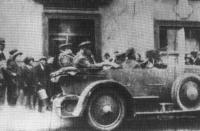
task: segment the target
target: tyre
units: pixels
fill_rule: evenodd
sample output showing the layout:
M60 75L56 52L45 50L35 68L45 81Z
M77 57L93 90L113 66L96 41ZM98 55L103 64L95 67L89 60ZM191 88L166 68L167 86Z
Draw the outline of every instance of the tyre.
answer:
M113 90L109 89L105 89L107 90L104 90L94 93L89 101L89 103L87 113L87 118L89 125L95 129L100 130L109 131L115 129L121 125L125 117L126 113L126 106L125 101L123 97Z
M187 74L177 79L174 83L172 89L171 96L173 101L183 110L195 110L200 109L200 77L192 74Z

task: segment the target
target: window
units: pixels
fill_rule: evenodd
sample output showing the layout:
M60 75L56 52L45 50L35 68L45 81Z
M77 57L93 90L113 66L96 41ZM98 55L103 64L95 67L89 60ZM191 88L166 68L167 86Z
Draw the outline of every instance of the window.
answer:
M65 43L72 43L72 48L74 55L79 50L78 46L81 42L86 41L88 40L92 42L92 51L95 56L96 60L99 61L101 60L101 44L100 37L101 39L100 28L100 15L97 13L89 12L91 13L86 13L79 11L73 11L73 13L69 12L70 13L60 12L51 12L46 11L44 14L43 20L44 26L43 25L44 35L44 39L43 52L45 56L56 56L59 52L59 45Z
M200 23L198 22L193 22L175 21L155 21L155 43L156 48L160 50L161 51L170 51L168 52L174 51L178 51L178 47L180 47L180 45L178 44L184 44L186 54L187 53L193 51L200 51ZM184 41L178 43L179 37L185 38L184 39ZM179 33L182 31L183 31L183 33Z
M58 19L52 19L50 20L49 21L49 54L50 56L54 56L59 53L59 52L58 48L60 44L67 43L72 43L72 49L75 54L78 50L78 46L81 42L89 40L90 41L93 43L92 48L94 54L94 42L95 38L94 27L94 22L93 20L81 19L72 20Z
M179 21L155 21L154 25L155 25L154 29L155 33L155 48L159 50L160 50L163 55L163 59L168 63L171 65L179 63L180 64L184 64L186 56L190 56L193 51L198 53L199 52L200 54L200 24L199 22Z
M170 51L168 52L177 51L178 49L178 33L180 29L184 29L183 37L185 38L185 42L181 43L179 44L183 44L185 43L185 52L188 53L194 51L199 51L200 43L200 28L192 27L175 27L165 26L161 26L159 32L159 50L164 51Z

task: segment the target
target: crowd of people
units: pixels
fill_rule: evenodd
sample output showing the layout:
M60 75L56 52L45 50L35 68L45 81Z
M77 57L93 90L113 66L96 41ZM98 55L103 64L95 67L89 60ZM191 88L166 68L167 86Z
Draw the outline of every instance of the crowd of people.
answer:
M23 62L19 62L23 53L16 49L11 50L9 53L10 56L6 59L5 54L4 56L5 40L1 38L0 39L0 97L0 102L3 104L5 100L5 94L7 94L7 100L9 105L13 105L20 104L31 109L36 109L41 112L43 112L50 109L50 101L51 97L57 94L61 91L59 87L62 86L62 83L57 84L50 81L52 74L58 71L65 71L65 69L71 70L78 69L92 68L99 69L107 69L111 67L118 68L149 68L153 67L162 68L166 68L166 65L162 62L160 58L159 51L151 50L146 52L146 60L142 60L141 55L137 53L134 48L129 48L125 53L114 52L114 56L112 58L108 52L104 54L103 61L99 63L95 61L94 56L91 49L91 41L85 41L79 44L79 51L75 54L72 52L72 43L67 43L59 45L60 52L56 57L52 58L41 57L38 61L35 61L33 57L24 57ZM17 101L21 98L20 102Z
M162 69L167 67L167 65L163 63L161 59L160 52L157 50L148 50L146 53L146 58L144 59L143 60L141 56L138 52L137 54L134 48L129 48L124 52L120 53L118 52L114 52L114 56L112 58L109 53L105 53L104 57L104 61L107 61L115 63L119 65L119 67L124 68L132 69L139 68L143 68L141 69L148 68L152 68L154 67Z
M23 54L23 53L16 49L9 51L9 56L6 60L6 58L4 54L5 44L5 40L1 38L0 39L0 101L1 105L7 102L9 106L21 105L31 109L36 109L36 107L38 111L43 112L47 110L48 108L49 103L49 99L48 95L51 96L52 92L49 87L50 83L49 79L49 75L51 71L51 66L47 63L47 59L46 57L42 57L36 62L33 57L25 57L22 62ZM38 95L41 94L43 95Z

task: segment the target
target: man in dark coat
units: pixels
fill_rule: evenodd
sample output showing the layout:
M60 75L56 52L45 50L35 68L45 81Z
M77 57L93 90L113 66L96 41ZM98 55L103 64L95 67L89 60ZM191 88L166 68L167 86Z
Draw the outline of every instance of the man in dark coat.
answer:
M48 105L47 104L47 98L48 100L47 91L46 93L49 77L49 73L47 67L47 59L46 57L42 57L41 59L40 57L39 64L33 68L34 88L36 89L34 89L37 94L36 98L35 97L35 101L34 104L36 101L36 99L40 99L39 100L39 111L42 112L46 111Z
M198 52L196 51L192 51L191 54L190 61L192 65L200 65L200 58L198 56Z
M3 104L5 100L5 95L6 87L5 83L6 84L4 76L5 68L6 58L3 51L4 51L5 45L5 39L1 38L0 39L0 104Z
M17 62L20 57L22 54L22 52L20 52L17 50L14 50L10 51L10 56L8 60L7 61L7 67L5 71L5 77L7 88L7 94L8 104L11 105L16 105L17 100L19 95L20 88L24 87L23 86L22 75L22 69Z
M6 60L6 58L3 51L4 51L5 47L5 40L2 38L0 38L0 61L5 60Z

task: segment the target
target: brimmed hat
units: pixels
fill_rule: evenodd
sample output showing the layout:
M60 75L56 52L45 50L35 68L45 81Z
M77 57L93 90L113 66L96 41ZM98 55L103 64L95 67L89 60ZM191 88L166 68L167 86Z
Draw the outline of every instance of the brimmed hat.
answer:
M59 49L67 48L71 48L72 44L73 43L67 43L59 45Z
M32 57L27 57L23 60L25 64L29 64L29 63L32 59L34 62L34 58Z
M91 45L91 41L85 41L79 44L79 48L88 47Z
M43 56L39 59L39 61L43 60L47 61L47 57Z

